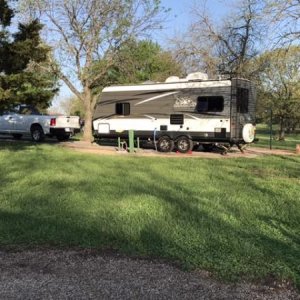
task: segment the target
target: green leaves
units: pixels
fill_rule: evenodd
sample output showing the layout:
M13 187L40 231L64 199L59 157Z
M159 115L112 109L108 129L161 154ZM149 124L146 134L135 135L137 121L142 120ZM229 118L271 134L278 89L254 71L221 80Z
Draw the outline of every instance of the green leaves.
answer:
M0 106L5 107L20 103L28 103L44 107L48 107L52 98L57 91L56 81L58 80L52 75L37 67L33 70L29 71L28 66L33 63L38 64L47 61L50 48L42 43L40 36L40 32L43 26L36 19L27 24L19 24L17 33L12 34L7 30L0 32ZM0 1L0 21L4 27L8 26L14 13L9 8L6 1Z
M288 48L281 48L264 53L258 60L258 64L264 64L264 67L260 74L260 85L261 87L259 93L260 94L258 106L260 115L263 115L265 110L271 107L273 111L273 114L276 121L280 122L283 131L284 127L294 127L293 123L296 123L300 121L300 77L299 73L300 55L300 48L296 46L292 46Z
M101 87L113 84L120 84L139 83L147 81L163 81L168 77L172 75L181 75L182 71L181 66L174 60L169 52L163 51L159 45L149 40L135 41L137 40L129 40L127 43L123 44L117 52L113 54L113 61L112 66L108 68L107 72L99 80L99 84ZM107 65L107 59L103 59L103 60L95 62L93 66L93 72L97 73L99 74Z
M11 23L11 19L13 18L14 14L13 10L10 8L9 7L6 0L0 0L0 23L5 27L9 26Z

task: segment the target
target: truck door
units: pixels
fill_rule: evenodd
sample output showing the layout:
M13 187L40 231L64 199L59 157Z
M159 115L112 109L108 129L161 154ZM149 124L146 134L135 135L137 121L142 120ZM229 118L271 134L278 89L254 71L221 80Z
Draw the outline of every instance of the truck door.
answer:
M6 111L5 112L4 111L0 117L0 132L7 133L14 131L14 127L16 120L16 115L14 112Z
M33 108L30 106L24 105L20 105L20 106L16 115L15 126L15 132L21 132L19 133L25 132L29 132L29 130L30 126L33 121L33 116L32 116L35 112Z

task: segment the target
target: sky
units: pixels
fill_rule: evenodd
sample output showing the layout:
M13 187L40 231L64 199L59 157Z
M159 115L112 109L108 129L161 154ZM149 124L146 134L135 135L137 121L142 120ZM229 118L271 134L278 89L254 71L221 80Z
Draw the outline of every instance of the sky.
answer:
M157 42L164 48L168 48L168 40L178 34L186 31L191 21L192 17L192 10L194 6L203 2L204 1L198 0L161 0L162 6L170 9L169 15L167 21L164 25L163 29L154 33L153 36L153 40ZM228 12L230 5L233 1L227 0L206 0L207 9L217 18L221 17ZM53 104L53 110L60 110L60 102L64 99L68 98L73 95L65 85L62 85L59 95L54 99Z

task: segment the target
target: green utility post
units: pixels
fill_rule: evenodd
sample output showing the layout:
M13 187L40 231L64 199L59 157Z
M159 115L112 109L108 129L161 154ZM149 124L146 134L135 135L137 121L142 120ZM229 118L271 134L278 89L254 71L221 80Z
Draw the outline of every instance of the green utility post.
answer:
M129 151L130 153L134 153L134 130L129 130Z
M118 151L122 150L121 149L121 139L122 138L118 137Z

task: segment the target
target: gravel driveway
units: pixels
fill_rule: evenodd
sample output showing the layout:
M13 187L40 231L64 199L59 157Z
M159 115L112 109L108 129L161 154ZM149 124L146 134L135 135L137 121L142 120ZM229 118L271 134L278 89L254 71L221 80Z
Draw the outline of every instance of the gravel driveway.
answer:
M289 286L281 287L273 287L261 284L257 285L244 283L238 284L225 284L211 278L207 272L185 272L174 266L158 261L130 258L114 254L102 254L94 251L80 250L30 250L14 252L1 250L0 255L0 299L252 299L300 299L300 295Z

